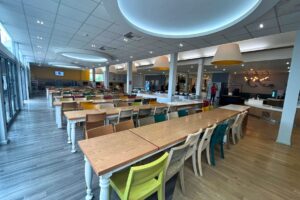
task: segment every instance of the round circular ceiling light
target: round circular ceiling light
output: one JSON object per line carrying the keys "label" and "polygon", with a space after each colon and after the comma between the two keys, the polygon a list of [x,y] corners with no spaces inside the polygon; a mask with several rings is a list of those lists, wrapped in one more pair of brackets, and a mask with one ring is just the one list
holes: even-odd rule
{"label": "round circular ceiling light", "polygon": [[91,54],[82,53],[72,52],[62,52],[61,55],[66,57],[79,60],[89,62],[105,62],[109,60],[103,56]]}
{"label": "round circular ceiling light", "polygon": [[78,66],[68,63],[54,62],[49,62],[48,64],[55,67],[67,68],[74,69],[82,69],[80,68],[82,67]]}
{"label": "round circular ceiling light", "polygon": [[[111,7],[121,13],[116,15],[122,17],[130,24],[142,32],[156,36],[170,38],[186,38],[202,36],[217,32],[236,24],[244,19],[252,13],[260,4],[265,4],[262,0],[249,0],[245,1],[237,0],[229,0],[223,3],[218,0],[157,0],[146,1],[136,0],[127,1],[121,0],[117,0],[116,3],[113,1],[108,2],[108,4],[117,4]],[[263,9],[258,9],[260,12],[265,9],[265,5]]]}

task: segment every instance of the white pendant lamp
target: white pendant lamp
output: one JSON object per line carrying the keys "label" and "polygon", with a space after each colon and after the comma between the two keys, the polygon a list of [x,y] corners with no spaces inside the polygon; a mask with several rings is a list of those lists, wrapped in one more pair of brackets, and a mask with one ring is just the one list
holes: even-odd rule
{"label": "white pendant lamp", "polygon": [[161,71],[165,71],[169,70],[169,64],[168,57],[166,56],[159,56],[161,57],[157,57],[154,63],[153,68],[154,70]]}
{"label": "white pendant lamp", "polygon": [[243,63],[242,56],[240,50],[239,45],[235,43],[231,43],[229,44],[224,44],[219,46],[213,59],[212,60],[211,64],[216,65],[237,65]]}

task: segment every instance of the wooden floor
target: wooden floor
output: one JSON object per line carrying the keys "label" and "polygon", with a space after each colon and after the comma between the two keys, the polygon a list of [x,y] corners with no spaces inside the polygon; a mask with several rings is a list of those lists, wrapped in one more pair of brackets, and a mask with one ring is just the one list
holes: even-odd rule
{"label": "wooden floor", "polygon": [[[46,199],[61,200],[69,199],[76,200],[85,198],[84,166],[83,156],[80,151],[75,154],[70,153],[71,146],[66,144],[67,138],[66,129],[57,129],[55,125],[54,110],[48,107],[45,98],[35,98],[29,102],[18,116],[9,133],[10,145],[0,146],[0,200],[21,199]],[[249,117],[246,136],[236,145],[225,151],[225,160],[217,158],[215,167],[208,166],[203,159],[203,168],[204,176],[200,178],[195,177],[192,171],[191,160],[187,164],[185,170],[186,192],[184,196],[177,184],[173,200],[196,199],[224,199],[233,200],[238,199],[251,200],[270,199],[274,200],[279,199],[300,200],[300,129],[296,129],[293,138],[293,146],[289,147],[275,143],[278,127],[261,120]],[[94,175],[93,187],[98,195],[98,180]],[[76,130],[81,133],[80,126]],[[77,134],[79,138],[82,136]]]}

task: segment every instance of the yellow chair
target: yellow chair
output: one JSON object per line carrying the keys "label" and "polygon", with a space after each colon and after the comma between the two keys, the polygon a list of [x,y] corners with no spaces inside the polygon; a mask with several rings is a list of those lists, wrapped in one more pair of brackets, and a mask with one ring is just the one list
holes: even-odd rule
{"label": "yellow chair", "polygon": [[116,192],[121,200],[139,200],[144,199],[150,196],[156,192],[158,196],[158,200],[162,200],[165,199],[164,188],[164,182],[165,170],[167,162],[168,156],[167,152],[158,159],[150,163],[144,165],[131,167],[130,170],[125,170],[121,172],[114,174],[111,178],[110,183],[112,187]]}
{"label": "yellow chair", "polygon": [[210,110],[209,106],[204,106],[206,107],[202,107],[202,111],[205,112]]}
{"label": "yellow chair", "polygon": [[88,110],[99,109],[99,105],[97,104],[95,104],[91,102],[80,102],[80,108],[84,110]]}

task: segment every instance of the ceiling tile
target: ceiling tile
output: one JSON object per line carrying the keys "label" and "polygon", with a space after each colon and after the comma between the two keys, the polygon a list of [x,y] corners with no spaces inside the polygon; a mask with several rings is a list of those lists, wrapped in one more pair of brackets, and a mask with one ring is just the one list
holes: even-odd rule
{"label": "ceiling tile", "polygon": [[64,5],[60,5],[58,14],[62,16],[66,17],[70,19],[72,19],[76,21],[83,22],[86,20],[89,15],[90,14],[81,11]]}
{"label": "ceiling tile", "polygon": [[81,0],[62,0],[62,4],[78,10],[88,13],[92,12],[96,7],[98,4],[96,2],[89,0],[84,0],[84,2]]}

